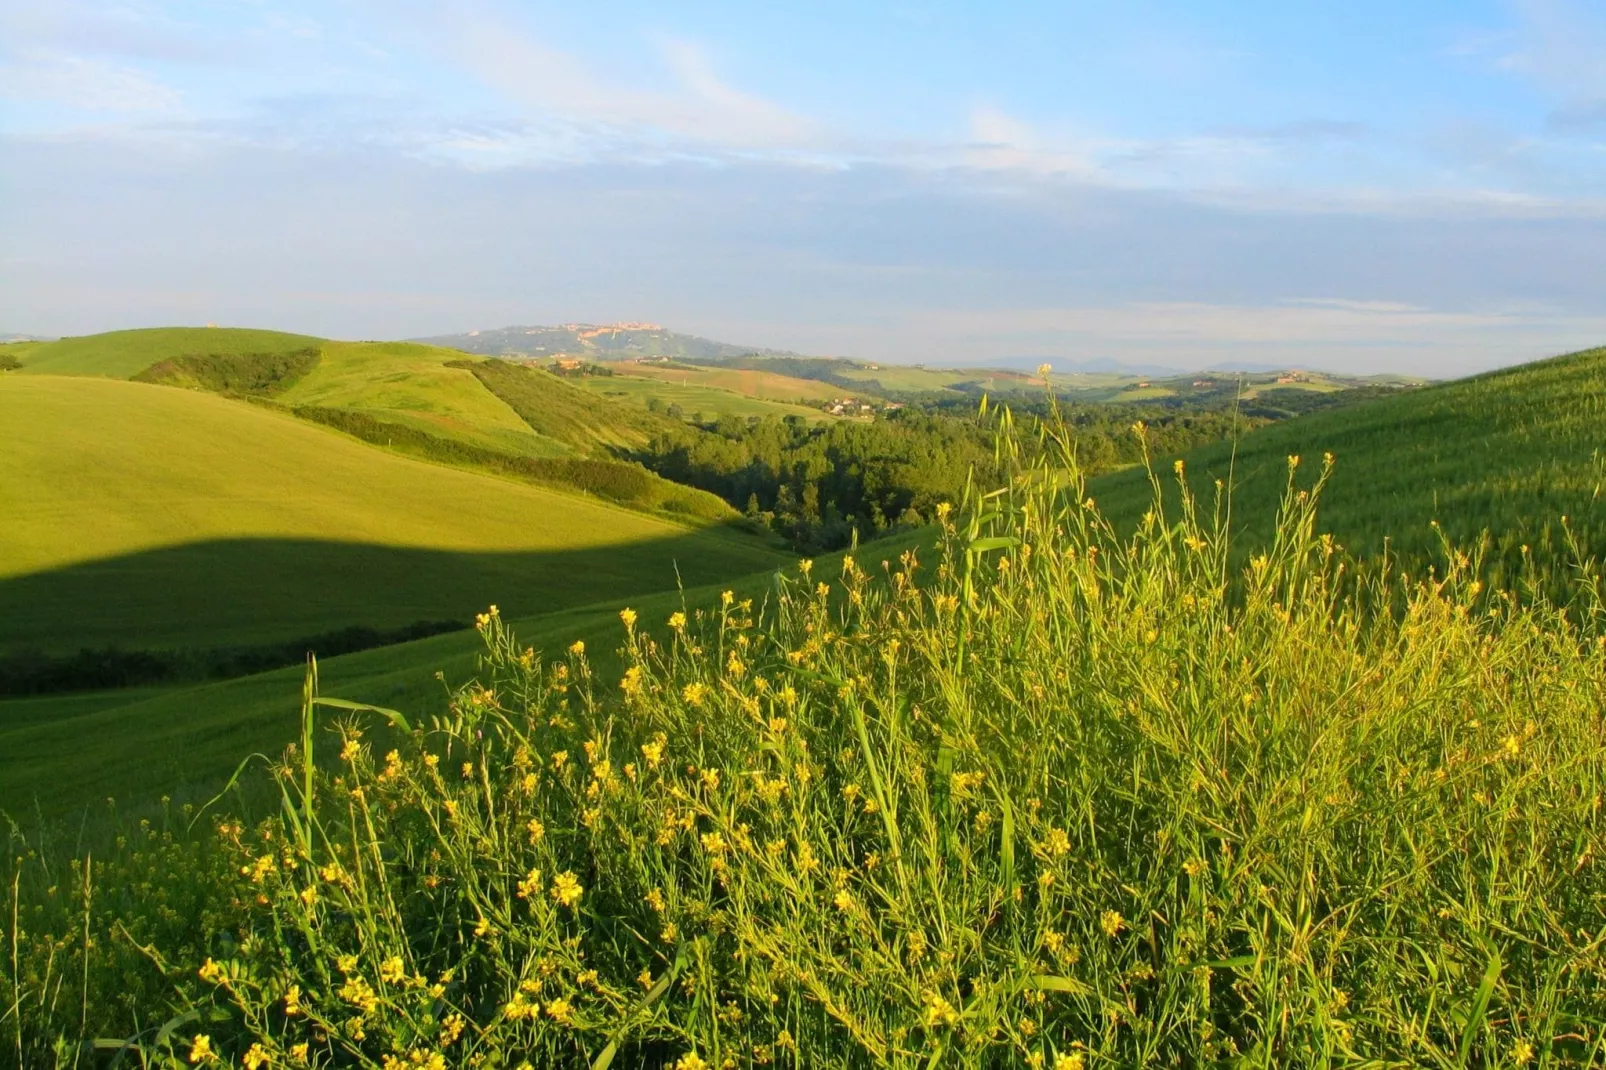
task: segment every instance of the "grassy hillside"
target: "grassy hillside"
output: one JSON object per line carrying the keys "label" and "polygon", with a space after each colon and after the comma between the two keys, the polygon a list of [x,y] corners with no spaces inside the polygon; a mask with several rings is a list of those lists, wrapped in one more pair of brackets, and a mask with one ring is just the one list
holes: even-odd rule
{"label": "grassy hillside", "polygon": [[[0,810],[19,815],[40,811],[53,818],[113,797],[137,809],[161,794],[192,798],[216,790],[246,752],[276,753],[294,731],[302,669],[295,667],[200,686],[0,699]],[[731,564],[763,569],[699,587],[643,593],[656,584],[650,577],[633,593],[624,577],[593,577],[589,582],[599,600],[524,617],[517,624],[522,640],[538,650],[556,653],[579,639],[587,645],[597,672],[616,677],[620,607],[629,606],[657,626],[682,606],[710,604],[726,587],[760,600],[773,590],[774,568],[792,569],[789,560],[758,565],[736,555]],[[329,691],[357,701],[444,714],[448,694],[435,673],[455,684],[471,678],[481,646],[479,635],[465,631],[322,660],[319,669]],[[905,550],[930,536],[902,535],[861,547],[861,558],[895,560]],[[819,560],[821,575],[839,569],[840,554]],[[494,603],[518,613],[511,600],[491,594],[478,608]],[[689,583],[710,569],[686,568]],[[512,587],[517,576],[489,577]]]}
{"label": "grassy hillside", "polygon": [[533,429],[580,452],[603,452],[641,447],[656,433],[681,426],[676,420],[602,397],[542,368],[500,359],[464,360],[460,356],[454,366],[473,376]]}
{"label": "grassy hillside", "polygon": [[[1606,372],[1606,349],[1595,349],[1267,426],[1246,435],[1237,446],[1235,469],[1231,443],[1206,447],[1184,457],[1192,485],[1206,503],[1213,498],[1213,480],[1232,478],[1234,516],[1254,542],[1266,539],[1273,508],[1284,490],[1290,455],[1298,455],[1307,483],[1330,452],[1336,465],[1322,500],[1322,525],[1355,554],[1374,555],[1387,544],[1416,564],[1435,555],[1439,541],[1433,521],[1456,543],[1468,545],[1487,529],[1492,535],[1491,577],[1510,581],[1523,570],[1523,546],[1553,562],[1563,551],[1561,516],[1596,556],[1606,551]],[[1095,480],[1091,490],[1104,510],[1131,522],[1148,503],[1147,476],[1140,470],[1128,470]],[[1172,457],[1157,457],[1155,467],[1169,477]]]}
{"label": "grassy hillside", "polygon": [[322,344],[322,340],[309,336],[267,330],[202,328],[153,328],[110,332],[43,343],[30,343],[7,350],[21,359],[23,374],[39,374],[131,378],[160,361],[186,356],[289,353]]}
{"label": "grassy hillside", "polygon": [[522,614],[675,585],[677,566],[688,584],[749,572],[781,559],[776,551],[748,536],[682,525],[577,496],[395,456],[267,408],[193,391],[83,378],[8,375],[0,380],[0,420],[8,446],[0,456],[0,498],[8,508],[0,532],[0,651],[31,647],[57,651],[89,646],[225,646],[304,637],[353,623],[389,628],[422,619],[465,618],[494,600]]}
{"label": "grassy hillside", "polygon": [[413,343],[370,343],[324,342],[317,367],[276,399],[290,407],[308,406],[352,410],[387,422],[412,427],[436,435],[528,456],[557,456],[571,452],[573,444],[536,430],[461,365],[462,353]]}

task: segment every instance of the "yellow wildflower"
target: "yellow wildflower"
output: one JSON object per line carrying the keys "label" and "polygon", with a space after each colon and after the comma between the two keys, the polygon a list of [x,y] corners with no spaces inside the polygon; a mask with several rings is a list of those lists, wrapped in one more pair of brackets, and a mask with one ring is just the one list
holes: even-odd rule
{"label": "yellow wildflower", "polygon": [[656,769],[662,759],[666,741],[666,737],[661,733],[651,741],[641,745],[640,749],[649,766]]}
{"label": "yellow wildflower", "polygon": [[536,868],[530,870],[526,878],[517,884],[517,894],[519,898],[532,899],[539,893],[542,875],[540,869]]}
{"label": "yellow wildflower", "polygon": [[381,963],[379,973],[381,980],[387,983],[394,984],[404,979],[405,975],[405,969],[402,959],[398,956],[392,956]]}
{"label": "yellow wildflower", "polygon": [[708,1070],[709,1064],[694,1051],[689,1051],[680,1058],[675,1064],[675,1070]]}
{"label": "yellow wildflower", "polygon": [[563,906],[571,907],[579,900],[583,893],[583,888],[573,872],[566,871],[556,876],[551,889],[552,898]]}
{"label": "yellow wildflower", "polygon": [[621,610],[619,615],[625,626],[629,629],[633,628],[637,620],[637,613],[632,609],[627,607]]}
{"label": "yellow wildflower", "polygon": [[1126,921],[1119,912],[1112,910],[1106,910],[1100,916],[1100,926],[1107,937],[1114,938],[1126,927]]}
{"label": "yellow wildflower", "polygon": [[923,1019],[925,1025],[929,1028],[945,1025],[950,1026],[957,1024],[959,1020],[959,1014],[952,1004],[937,992],[928,990],[924,995],[923,1000],[925,1009]]}
{"label": "yellow wildflower", "polygon": [[357,1007],[364,1013],[371,1013],[378,1007],[378,998],[364,978],[357,974],[347,979],[337,993],[341,998]]}
{"label": "yellow wildflower", "polygon": [[199,1064],[214,1061],[217,1057],[211,1046],[210,1036],[203,1034],[199,1034],[192,1039],[188,1061],[193,1064]]}
{"label": "yellow wildflower", "polygon": [[668,626],[677,631],[684,629],[686,625],[686,617],[683,611],[675,611],[668,619]]}
{"label": "yellow wildflower", "polygon": [[284,994],[284,1012],[287,1017],[293,1017],[301,1013],[300,995],[301,991],[298,985],[291,985]]}
{"label": "yellow wildflower", "polygon": [[533,844],[540,842],[544,836],[544,826],[539,819],[532,818],[527,823],[527,832],[530,843]]}
{"label": "yellow wildflower", "polygon": [[570,654],[577,657],[582,656],[585,651],[585,643],[581,640],[577,640],[568,647]]}
{"label": "yellow wildflower", "polygon": [[224,971],[209,956],[198,972],[200,978],[208,983],[219,984],[224,978]]}
{"label": "yellow wildflower", "polygon": [[969,798],[982,783],[985,777],[984,773],[978,771],[974,772],[955,772],[951,778],[951,793],[954,798],[959,799]]}
{"label": "yellow wildflower", "polygon": [[1065,831],[1056,827],[1049,830],[1043,845],[1045,852],[1052,857],[1062,857],[1070,852],[1071,846],[1069,838]]}
{"label": "yellow wildflower", "polygon": [[701,707],[708,693],[708,687],[699,681],[695,681],[686,685],[682,690],[682,699],[693,707]]}
{"label": "yellow wildflower", "polygon": [[293,1045],[290,1050],[292,1059],[299,1063],[305,1063],[308,1057],[309,1049],[309,1045],[305,1042],[300,1042]]}
{"label": "yellow wildflower", "polygon": [[258,1043],[253,1043],[242,1057],[242,1063],[246,1070],[258,1070],[269,1062],[270,1058],[267,1051]]}
{"label": "yellow wildflower", "polygon": [[1078,1052],[1062,1053],[1057,1056],[1054,1065],[1054,1070],[1083,1070],[1084,1064],[1084,1056]]}
{"label": "yellow wildflower", "polygon": [[547,1003],[545,1010],[547,1015],[561,1024],[568,1024],[572,1019],[572,1009],[568,999],[560,998]]}
{"label": "yellow wildflower", "polygon": [[630,666],[622,676],[619,687],[628,696],[635,696],[640,694],[643,688],[642,677],[642,671],[639,666]]}

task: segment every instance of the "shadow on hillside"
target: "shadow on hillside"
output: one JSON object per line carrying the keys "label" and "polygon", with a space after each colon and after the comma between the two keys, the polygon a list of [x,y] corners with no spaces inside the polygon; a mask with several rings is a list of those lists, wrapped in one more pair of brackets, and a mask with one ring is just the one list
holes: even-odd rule
{"label": "shadow on hillside", "polygon": [[0,580],[0,654],[30,649],[58,655],[87,648],[154,649],[220,649],[287,641],[353,627],[394,630],[422,621],[468,620],[494,602],[508,615],[535,615],[607,599],[707,583],[766,569],[787,559],[771,545],[754,537],[715,529],[629,544],[529,552],[462,552],[300,539],[241,539],[215,540],[131,554]]}

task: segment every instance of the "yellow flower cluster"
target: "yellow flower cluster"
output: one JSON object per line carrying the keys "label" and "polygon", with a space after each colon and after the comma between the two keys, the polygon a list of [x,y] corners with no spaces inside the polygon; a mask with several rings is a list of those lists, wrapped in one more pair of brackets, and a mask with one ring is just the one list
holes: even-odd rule
{"label": "yellow flower cluster", "polygon": [[573,907],[583,894],[583,888],[573,872],[566,871],[555,876],[551,890],[551,894],[554,900],[565,907]]}

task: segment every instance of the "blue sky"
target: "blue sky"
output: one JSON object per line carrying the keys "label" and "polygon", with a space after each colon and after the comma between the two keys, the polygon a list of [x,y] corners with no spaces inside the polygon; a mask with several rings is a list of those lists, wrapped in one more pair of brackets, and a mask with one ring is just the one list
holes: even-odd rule
{"label": "blue sky", "polygon": [[399,337],[518,323],[644,319],[730,341],[889,360],[1114,359],[1188,366],[1237,361],[1448,375],[1606,342],[1606,4],[1593,0],[1465,2],[1008,4],[432,3],[427,0],[169,3],[56,1],[0,8],[0,329],[53,334],[181,322],[246,323],[356,338]]}

